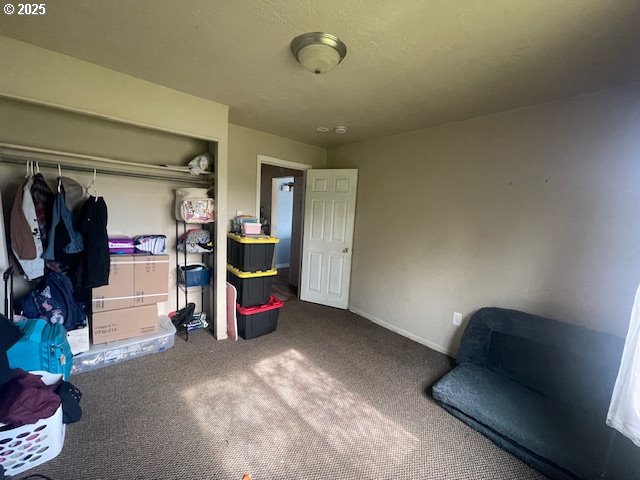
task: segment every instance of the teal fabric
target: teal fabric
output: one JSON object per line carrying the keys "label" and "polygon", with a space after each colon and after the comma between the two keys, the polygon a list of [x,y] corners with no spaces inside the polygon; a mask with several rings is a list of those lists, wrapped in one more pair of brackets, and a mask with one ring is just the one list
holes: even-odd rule
{"label": "teal fabric", "polygon": [[56,374],[63,374],[63,379],[68,381],[71,372],[73,357],[67,337],[67,331],[61,323],[54,324],[42,319],[30,319],[15,323],[22,331],[23,336],[7,351],[9,366],[13,369],[19,368],[26,371],[34,371],[41,370]]}
{"label": "teal fabric", "polygon": [[433,386],[433,398],[451,413],[551,478],[561,480],[598,478],[613,431],[604,423],[623,348],[622,339],[576,326],[518,311],[496,308],[482,308],[475,313],[463,335],[457,359],[458,366]]}

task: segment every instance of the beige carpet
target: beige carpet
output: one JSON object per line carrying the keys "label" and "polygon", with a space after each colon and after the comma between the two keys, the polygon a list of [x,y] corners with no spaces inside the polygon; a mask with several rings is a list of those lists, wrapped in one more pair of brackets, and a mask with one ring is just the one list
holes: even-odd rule
{"label": "beige carpet", "polygon": [[83,391],[84,419],[68,427],[65,448],[59,457],[26,473],[43,473],[57,480],[122,479],[220,479],[239,480],[246,471],[256,480],[278,479],[305,480],[359,479],[539,480],[544,478],[439,408],[430,397],[429,386],[451,368],[451,359],[347,312],[292,300],[283,307],[277,332],[257,339],[217,342],[205,331],[194,333],[187,344],[178,337],[172,350],[73,377],[72,381]]}

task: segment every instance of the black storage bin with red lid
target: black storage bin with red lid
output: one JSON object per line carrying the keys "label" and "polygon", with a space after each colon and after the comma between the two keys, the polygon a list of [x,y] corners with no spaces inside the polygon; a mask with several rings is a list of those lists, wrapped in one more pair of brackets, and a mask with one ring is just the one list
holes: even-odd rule
{"label": "black storage bin with red lid", "polygon": [[259,306],[245,308],[237,304],[237,315],[238,335],[245,339],[252,339],[275,331],[277,328],[279,312],[284,303],[274,296],[270,296],[269,303]]}

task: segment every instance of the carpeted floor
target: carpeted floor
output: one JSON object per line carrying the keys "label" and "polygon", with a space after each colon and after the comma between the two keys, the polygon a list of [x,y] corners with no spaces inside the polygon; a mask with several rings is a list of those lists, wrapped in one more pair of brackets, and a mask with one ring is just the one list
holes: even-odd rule
{"label": "carpeted floor", "polygon": [[297,288],[289,283],[289,268],[279,268],[277,271],[277,275],[273,279],[271,289],[272,294],[283,300],[287,301],[292,300],[297,298]]}
{"label": "carpeted floor", "polygon": [[83,391],[83,420],[68,427],[64,450],[57,458],[24,474],[43,473],[56,480],[131,479],[210,479],[239,480],[246,471],[256,480],[411,479],[484,480],[543,480],[542,476],[439,408],[430,397],[429,386],[452,367],[451,359],[347,312],[293,300],[286,303],[281,312],[279,328],[275,333],[248,341],[216,341],[205,331],[194,333],[187,344],[179,337],[171,350],[72,377],[72,381]]}

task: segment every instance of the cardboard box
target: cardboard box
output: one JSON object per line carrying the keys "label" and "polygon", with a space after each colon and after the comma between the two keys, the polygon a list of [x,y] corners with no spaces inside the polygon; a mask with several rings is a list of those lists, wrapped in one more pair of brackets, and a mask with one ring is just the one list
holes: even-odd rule
{"label": "cardboard box", "polygon": [[92,290],[92,309],[94,313],[128,308],[136,306],[151,305],[168,300],[169,255],[111,255],[109,284]]}
{"label": "cardboard box", "polygon": [[133,304],[135,306],[154,304],[167,301],[168,297],[169,255],[134,255],[133,292],[134,297]]}
{"label": "cardboard box", "polygon": [[104,311],[108,311],[133,307],[134,271],[134,259],[133,255],[111,255],[110,261],[109,284],[92,290],[92,310],[94,313]]}
{"label": "cardboard box", "polygon": [[71,351],[74,356],[79,354],[85,352],[89,351],[90,347],[89,332],[89,327],[85,325],[85,327],[70,331],[67,332],[67,339],[70,345]]}
{"label": "cardboard box", "polygon": [[121,340],[147,334],[156,333],[158,328],[158,313],[157,306],[154,304],[117,310],[94,313],[91,324],[93,345],[100,344],[118,340]]}

